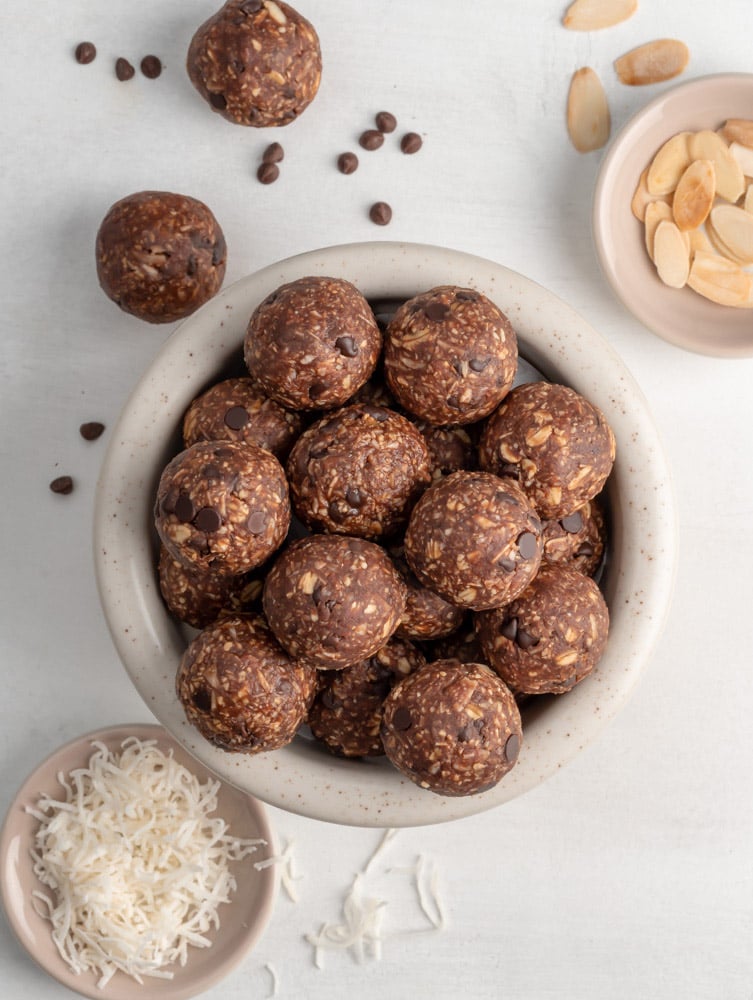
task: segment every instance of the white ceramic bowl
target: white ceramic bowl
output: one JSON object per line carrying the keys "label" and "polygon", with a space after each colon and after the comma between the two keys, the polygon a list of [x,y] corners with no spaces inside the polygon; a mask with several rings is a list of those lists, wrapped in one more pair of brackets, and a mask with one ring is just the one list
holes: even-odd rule
{"label": "white ceramic bowl", "polygon": [[677,290],[663,285],[645,250],[643,225],[632,215],[631,201],[641,174],[667,139],[681,131],[716,130],[728,118],[753,118],[753,74],[736,73],[696,78],[666,91],[650,102],[626,124],[614,139],[600,169],[593,200],[592,222],[595,245],[604,274],[618,298],[649,329],[670,343],[700,354],[723,357],[753,357],[753,311],[717,305],[687,288]]}
{"label": "white ceramic bowl", "polygon": [[[135,686],[161,723],[192,753],[224,779],[275,806],[320,819],[363,826],[392,827],[435,823],[476,813],[502,803],[539,784],[595,738],[628,697],[660,633],[670,603],[676,556],[675,509],[666,461],[643,396],[619,357],[569,306],[533,282],[493,262],[450,250],[404,243],[377,242],[326,248],[276,263],[228,288],[175,330],[136,387],[112,435],[98,485],[95,515],[95,559],[102,604],[118,651]],[[520,353],[550,379],[568,384],[603,409],[617,437],[617,459],[609,485],[611,532],[607,567],[602,581],[612,618],[607,652],[593,674],[564,697],[540,699],[524,716],[524,745],[517,765],[493,790],[474,796],[449,799],[421,789],[400,775],[386,760],[350,761],[336,758],[302,736],[275,753],[249,756],[225,753],[204,740],[186,721],[174,691],[174,673],[186,644],[186,632],[169,617],[161,600],[155,570],[156,540],[152,525],[152,504],[161,469],[179,449],[181,416],[193,398],[232,369],[240,370],[242,341],[249,316],[258,303],[281,283],[311,274],[341,277],[354,282],[369,299],[405,299],[439,284],[471,285],[486,294],[506,312],[519,334]]]}

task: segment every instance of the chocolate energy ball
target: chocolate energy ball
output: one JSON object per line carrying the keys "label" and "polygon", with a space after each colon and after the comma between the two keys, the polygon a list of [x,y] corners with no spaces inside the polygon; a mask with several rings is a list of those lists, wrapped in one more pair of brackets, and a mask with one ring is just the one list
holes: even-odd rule
{"label": "chocolate energy ball", "polygon": [[559,518],[572,514],[600,492],[612,468],[615,458],[615,438],[602,412],[569,387],[549,382],[531,382],[516,387],[487,421],[479,444],[479,457],[481,468],[518,481],[543,519]]}
{"label": "chocolate energy ball", "polygon": [[308,717],[308,723],[314,736],[336,755],[348,757],[378,756],[384,754],[380,733],[383,701],[396,682],[425,664],[425,657],[409,642],[393,637],[371,657],[341,670],[320,672],[322,683]]}
{"label": "chocolate energy ball", "polygon": [[464,664],[457,660],[435,660],[398,683],[385,699],[381,732],[385,752],[392,763],[405,775],[421,787],[442,795],[457,796],[479,793],[495,786],[517,761],[522,739],[521,717],[513,695],[503,682],[485,665],[476,663]]}
{"label": "chocolate energy ball", "polygon": [[239,576],[228,576],[186,567],[172,557],[163,545],[160,549],[158,575],[161,594],[168,609],[175,618],[195,628],[200,629],[213,622],[226,610],[249,610],[257,601],[260,609],[262,582],[252,573]]}
{"label": "chocolate energy ball", "polygon": [[199,200],[184,195],[160,191],[142,191],[121,199],[109,209],[99,228],[96,239],[96,263],[99,282],[106,295],[124,311],[152,323],[174,322],[191,314],[218,292],[222,284],[226,266],[226,243],[220,226],[210,209]]}
{"label": "chocolate energy ball", "polygon": [[267,575],[263,595],[263,607],[270,625],[278,640],[291,656],[302,659],[321,669],[342,668],[374,655],[394,633],[404,612],[406,596],[405,586],[386,553],[374,543],[361,539],[338,535],[313,535],[294,542],[278,557]]}
{"label": "chocolate energy ball", "polygon": [[527,586],[536,574],[541,560],[541,523],[523,491],[514,483],[485,472],[460,471],[446,477],[427,489],[414,508],[405,535],[405,555],[409,565],[421,583],[455,605],[478,610],[501,606],[509,602]]}
{"label": "chocolate energy ball", "polygon": [[365,404],[345,407],[322,418],[301,435],[292,450],[286,467],[293,505],[298,516],[312,529],[372,538],[391,535],[406,523],[413,505],[430,481],[429,454],[423,437],[410,421],[387,408]]}
{"label": "chocolate energy ball", "polygon": [[320,83],[322,64],[319,40],[313,26],[291,6],[279,0],[231,0],[196,30],[190,44],[187,57],[187,71],[193,85],[215,111],[231,122],[246,126],[263,127],[287,125],[301,114],[315,97]]}
{"label": "chocolate energy ball", "polygon": [[544,564],[528,588],[506,607],[483,612],[476,616],[476,626],[488,663],[514,691],[535,694],[567,692],[589,674],[602,655],[607,641],[609,622],[608,609],[599,589],[593,580],[574,568]]}
{"label": "chocolate energy ball", "polygon": [[597,498],[588,502],[572,514],[543,522],[543,560],[547,563],[557,565],[568,565],[589,576],[593,576],[601,565],[606,542],[606,529],[603,511]]}
{"label": "chocolate energy ball", "polygon": [[385,333],[384,365],[388,386],[401,406],[428,423],[438,425],[461,425],[474,422],[489,414],[504,398],[512,386],[517,366],[517,337],[509,321],[494,303],[477,291],[453,286],[439,286],[409,300],[399,307]]}
{"label": "chocolate energy ball", "polygon": [[176,691],[188,719],[207,740],[224,750],[250,754],[278,749],[290,742],[305,718],[316,691],[317,673],[312,667],[294,661],[281,649],[261,615],[239,615],[224,618],[204,629],[188,646],[180,662],[176,680]]}
{"label": "chocolate energy ball", "polygon": [[475,469],[477,464],[476,449],[471,429],[461,426],[433,426],[421,420],[417,425],[423,436],[428,448],[430,457],[432,481],[435,482],[444,476],[456,471]]}
{"label": "chocolate energy ball", "polygon": [[190,568],[226,575],[240,575],[260,565],[283,543],[290,524],[290,509],[287,483],[282,467],[275,457],[256,445],[236,442],[198,442],[176,456],[165,468],[159,482],[155,507],[155,525],[163,544],[173,558]]}
{"label": "chocolate energy ball", "polygon": [[191,403],[183,422],[184,444],[189,446],[201,440],[208,441],[228,440],[253,443],[270,452],[281,461],[285,459],[302,428],[302,421],[299,414],[286,410],[264,394],[251,378],[232,378],[216,384]]}
{"label": "chocolate energy ball", "polygon": [[487,664],[487,660],[474,626],[473,617],[468,615],[454,632],[444,637],[422,644],[422,650],[429,662],[439,659],[456,659],[463,663],[478,663]]}
{"label": "chocolate energy ball", "polygon": [[364,384],[374,370],[380,353],[382,337],[367,301],[354,285],[341,279],[325,277],[304,277],[280,287],[263,300],[251,317],[245,338],[244,355],[248,370],[269,396],[290,409],[327,409],[341,406]]}
{"label": "chocolate energy ball", "polygon": [[406,607],[396,633],[400,637],[419,640],[430,640],[448,635],[456,630],[462,622],[465,614],[463,610],[450,603],[433,591],[422,585],[411,570],[405,558],[404,545],[391,545],[388,551],[394,563],[404,580],[407,590]]}

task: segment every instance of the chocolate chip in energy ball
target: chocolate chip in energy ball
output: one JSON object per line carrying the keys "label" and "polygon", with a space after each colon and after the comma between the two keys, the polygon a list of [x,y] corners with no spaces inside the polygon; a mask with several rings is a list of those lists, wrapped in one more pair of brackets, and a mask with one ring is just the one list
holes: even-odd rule
{"label": "chocolate chip in energy ball", "polygon": [[272,142],[265,150],[262,156],[262,163],[267,164],[272,164],[281,162],[284,158],[284,150],[282,146],[279,142]]}
{"label": "chocolate chip in energy ball", "polygon": [[359,163],[357,155],[351,152],[344,152],[338,157],[337,164],[338,170],[342,173],[346,175],[352,174],[357,170]]}
{"label": "chocolate chip in energy ball", "polygon": [[157,56],[149,54],[142,58],[140,65],[141,71],[143,75],[150,79],[156,79],[161,75],[162,69],[162,65],[161,61]]}
{"label": "chocolate chip in energy ball", "polygon": [[64,495],[70,494],[73,490],[73,479],[69,476],[66,475],[58,477],[52,481],[49,485],[50,490],[54,493]]}
{"label": "chocolate chip in energy ball", "polygon": [[129,61],[122,57],[120,57],[116,60],[115,67],[115,73],[118,80],[124,82],[133,78],[135,74],[135,70]]}
{"label": "chocolate chip in energy ball", "polygon": [[397,119],[392,113],[385,111],[379,111],[375,117],[375,120],[378,130],[383,133],[390,133],[394,132],[397,126]]}
{"label": "chocolate chip in energy ball", "polygon": [[363,132],[359,138],[359,143],[364,150],[374,151],[380,148],[384,142],[384,136],[382,132],[376,129],[368,129]]}
{"label": "chocolate chip in energy ball", "polygon": [[257,178],[259,182],[266,185],[274,183],[279,177],[280,172],[276,163],[270,162],[262,162],[257,171]]}
{"label": "chocolate chip in energy ball", "polygon": [[369,211],[369,216],[372,222],[378,225],[384,226],[390,224],[392,217],[392,210],[389,204],[382,201],[380,201],[373,204]]}
{"label": "chocolate chip in energy ball", "polygon": [[421,149],[423,142],[421,136],[414,132],[408,132],[402,138],[400,144],[401,151],[405,154],[414,154]]}
{"label": "chocolate chip in energy ball", "polygon": [[81,437],[88,441],[92,441],[95,440],[101,436],[105,429],[105,425],[100,422],[87,422],[81,424],[79,430]]}
{"label": "chocolate chip in energy ball", "polygon": [[75,51],[75,58],[78,63],[82,65],[85,65],[93,62],[96,57],[97,51],[95,45],[87,41],[77,44]]}

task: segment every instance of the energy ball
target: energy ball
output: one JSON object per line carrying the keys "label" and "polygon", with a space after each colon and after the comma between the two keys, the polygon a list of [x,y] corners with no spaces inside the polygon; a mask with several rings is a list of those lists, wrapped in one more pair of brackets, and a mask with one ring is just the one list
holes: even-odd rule
{"label": "energy ball", "polygon": [[390,545],[388,552],[404,581],[407,589],[406,609],[395,634],[406,639],[429,640],[449,635],[460,626],[466,613],[420,583],[411,570],[405,558],[404,545]]}
{"label": "energy ball", "polygon": [[233,123],[256,127],[285,126],[299,116],[315,97],[319,87],[322,65],[319,40],[313,26],[293,8],[280,0],[231,0],[196,30],[190,44],[187,57],[188,75],[195,88],[217,113]]}
{"label": "energy ball", "polygon": [[436,482],[444,476],[456,471],[475,469],[477,464],[476,449],[470,429],[462,426],[433,426],[421,420],[417,425],[423,436],[429,451],[432,481]]}
{"label": "energy ball", "polygon": [[392,637],[374,656],[341,670],[321,672],[321,685],[308,717],[308,723],[315,738],[326,745],[331,752],[339,756],[350,757],[378,756],[384,754],[380,733],[383,701],[395,683],[425,664],[425,658],[410,642]]}
{"label": "energy ball", "polygon": [[494,303],[477,291],[453,286],[439,286],[407,301],[398,308],[385,333],[384,365],[387,383],[400,406],[428,423],[436,425],[463,425],[477,421],[489,414],[504,398],[512,386],[517,366],[517,338],[509,320]]}
{"label": "energy ball", "polygon": [[612,468],[615,458],[615,438],[602,412],[568,386],[545,382],[531,382],[516,387],[487,421],[479,445],[480,468],[518,481],[543,520],[571,515],[600,492]]}
{"label": "energy ball", "polygon": [[374,655],[394,633],[404,612],[406,596],[405,586],[386,553],[376,544],[362,539],[338,535],[313,535],[294,542],[276,559],[266,578],[263,595],[263,608],[273,632],[289,654],[322,669],[340,669]]}
{"label": "energy ball", "polygon": [[251,378],[232,378],[216,384],[192,402],[184,417],[183,436],[186,448],[200,440],[213,441],[225,440],[255,444],[284,461],[302,428],[301,415],[287,410],[266,396]]}
{"label": "energy ball", "polygon": [[593,576],[601,565],[606,543],[606,528],[603,512],[597,498],[588,502],[572,514],[543,522],[543,561],[555,565],[568,565],[589,576]]}
{"label": "energy ball", "polygon": [[168,609],[175,618],[200,630],[213,622],[226,610],[249,610],[257,601],[260,607],[262,583],[254,574],[243,574],[239,576],[228,576],[186,567],[172,557],[162,544],[158,566],[158,575],[161,594]]}
{"label": "energy ball", "polygon": [[109,209],[99,228],[96,239],[96,263],[99,282],[106,295],[124,311],[151,323],[170,323],[190,315],[219,291],[225,274],[227,252],[225,240],[219,224],[210,209],[200,201],[184,195],[160,191],[143,191],[123,198]]}
{"label": "energy ball", "polygon": [[596,583],[573,567],[544,565],[530,586],[506,607],[480,613],[476,617],[476,626],[487,661],[495,671],[514,691],[529,694],[566,693],[588,675],[601,657],[607,641],[609,622],[608,608]]}
{"label": "energy ball", "polygon": [[204,629],[188,646],[180,662],[176,680],[176,691],[188,720],[208,740],[223,750],[251,754],[278,749],[292,741],[299,726],[304,722],[317,688],[317,671],[305,664],[293,661],[279,646],[261,615],[238,615],[222,619]]}
{"label": "energy ball", "polygon": [[381,732],[384,749],[391,762],[407,777],[421,787],[442,795],[461,796],[483,792],[495,786],[517,761],[522,739],[522,728],[520,714],[513,695],[504,683],[485,665],[448,659],[431,662],[395,685],[384,701]]}
{"label": "energy ball", "polygon": [[405,555],[409,565],[421,583],[458,607],[478,610],[496,607],[508,603],[528,585],[537,572],[541,559],[541,522],[520,487],[489,473],[460,471],[446,477],[427,489],[414,508],[405,535]]}
{"label": "energy ball", "polygon": [[260,565],[284,542],[290,523],[290,509],[287,483],[282,467],[275,457],[256,445],[234,442],[198,442],[177,455],[165,468],[159,482],[155,506],[155,525],[163,544],[173,558],[187,567],[227,575],[240,575]]}
{"label": "energy ball", "polygon": [[423,645],[422,648],[429,662],[439,659],[456,659],[463,663],[480,663],[488,665],[474,626],[473,618],[469,615],[455,632]]}
{"label": "energy ball", "polygon": [[412,507],[430,481],[429,454],[423,437],[413,424],[404,417],[384,407],[363,404],[345,407],[322,418],[301,435],[292,450],[286,467],[295,514],[312,529],[371,538],[391,535],[406,523]]}
{"label": "energy ball", "polygon": [[343,405],[366,381],[374,370],[381,350],[382,337],[368,303],[355,286],[345,280],[326,277],[305,277],[282,286],[268,296],[254,311],[246,332],[244,354],[248,370],[269,396],[290,409],[330,409]]}

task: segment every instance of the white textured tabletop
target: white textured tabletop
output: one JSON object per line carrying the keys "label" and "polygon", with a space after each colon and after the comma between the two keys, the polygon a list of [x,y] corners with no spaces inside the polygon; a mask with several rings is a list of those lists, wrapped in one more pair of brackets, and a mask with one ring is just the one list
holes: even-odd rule
{"label": "white textured tabletop", "polygon": [[[672,465],[680,523],[680,557],[675,599],[664,634],[628,706],[595,744],[539,789],[495,811],[449,825],[400,831],[368,874],[365,892],[386,901],[382,958],[357,962],[349,952],[327,954],[319,970],[304,936],[339,918],[345,893],[381,838],[380,831],[331,826],[270,809],[279,839],[293,842],[298,902],[282,893],[261,944],[207,997],[241,1000],[281,997],[449,997],[690,1000],[741,1000],[753,996],[753,616],[750,609],[753,557],[753,360],[719,361],[672,348],[642,327],[616,302],[599,271],[590,235],[590,198],[602,154],[574,152],[564,126],[569,77],[578,66],[591,64],[605,80],[615,130],[667,84],[631,89],[616,82],[612,59],[642,41],[665,36],[682,38],[692,51],[685,77],[750,69],[752,16],[749,0],[643,0],[631,21],[599,34],[571,34],[559,24],[566,4],[549,0],[300,1],[299,7],[319,30],[325,62],[321,90],[311,109],[281,133],[232,127],[207,109],[188,83],[183,61],[192,32],[215,8],[204,0],[4,1],[0,13],[0,154],[2,253],[0,272],[0,552],[0,813],[30,769],[60,743],[105,724],[150,720],[150,714],[120,666],[100,611],[91,552],[92,493],[108,436],[86,443],[77,431],[84,420],[113,424],[133,384],[171,330],[121,314],[99,290],[94,269],[93,234],[110,204],[143,188],[178,190],[207,201],[223,226],[230,251],[226,284],[281,257],[328,244],[383,238],[440,244],[486,256],[525,274],[568,301],[617,348],[647,396]],[[333,163],[383,107],[426,139],[418,156],[402,156],[393,135],[378,153],[362,153],[359,172],[345,179]],[[0,997],[54,1000],[67,992],[37,969],[0,920]],[[448,923],[437,931],[422,912],[409,874],[385,869],[413,866],[420,855],[435,868]],[[137,63],[148,52],[164,60],[161,78],[117,82],[112,67],[118,55]],[[287,151],[278,183],[263,187],[254,177],[262,151],[275,138]],[[366,216],[375,199],[392,204],[393,222],[380,230]],[[83,39],[95,41],[99,57],[89,66],[77,65],[72,50]],[[47,484],[61,473],[76,479],[71,496],[52,495]]]}

